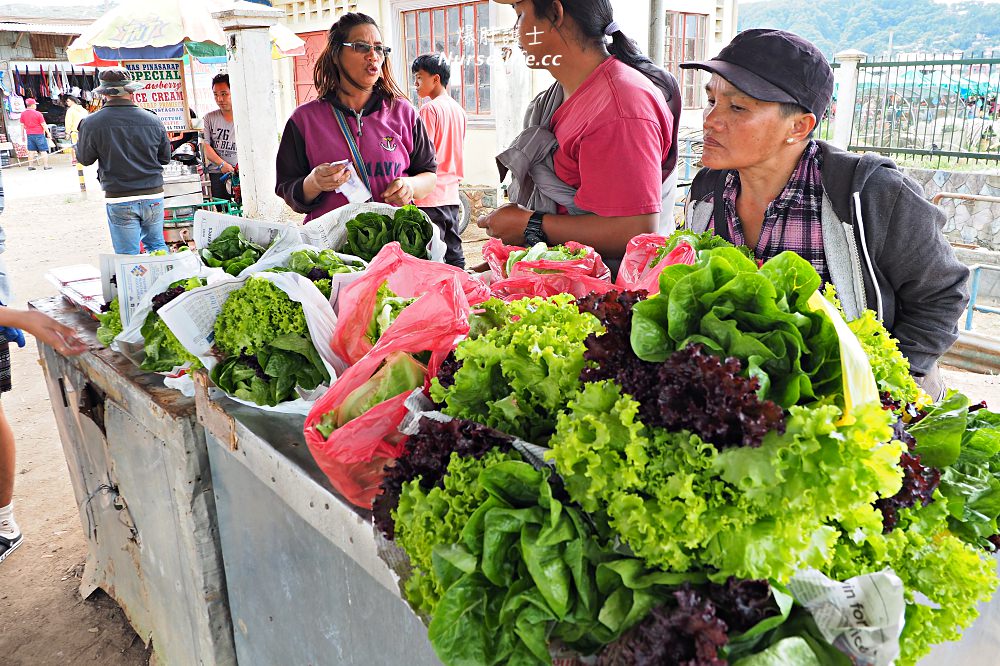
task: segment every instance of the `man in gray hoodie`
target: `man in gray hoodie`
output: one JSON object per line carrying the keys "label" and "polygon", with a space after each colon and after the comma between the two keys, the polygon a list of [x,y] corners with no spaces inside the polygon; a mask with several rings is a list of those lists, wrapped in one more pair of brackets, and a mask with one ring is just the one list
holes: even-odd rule
{"label": "man in gray hoodie", "polygon": [[832,71],[819,49],[799,36],[779,30],[755,29],[742,32],[712,60],[681,65],[711,72],[704,126],[703,168],[692,183],[685,224],[696,233],[710,229],[733,243],[750,247],[760,261],[793,249],[809,261],[825,281],[834,284],[848,319],[857,318],[865,308],[875,310],[886,328],[896,337],[917,381],[936,399],[945,391],[937,372],[937,360],[958,338],[957,322],[968,302],[968,269],[959,262],[941,230],[945,221],[943,213],[924,198],[920,186],[899,171],[891,160],[877,155],[848,153],[810,136],[830,101],[833,88]]}
{"label": "man in gray hoodie", "polygon": [[98,161],[98,177],[104,190],[111,237],[115,252],[121,254],[138,254],[141,242],[147,252],[166,249],[163,233],[164,207],[163,166],[171,160],[170,144],[164,124],[155,114],[140,107],[133,100],[133,93],[141,87],[124,68],[114,68],[100,72],[101,86],[93,91],[105,96],[108,100],[102,109],[81,121],[76,152],[78,162],[88,166]]}

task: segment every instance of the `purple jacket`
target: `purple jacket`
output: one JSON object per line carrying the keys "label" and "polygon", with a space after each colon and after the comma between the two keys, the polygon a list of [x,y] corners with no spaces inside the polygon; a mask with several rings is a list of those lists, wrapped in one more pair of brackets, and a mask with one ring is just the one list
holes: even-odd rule
{"label": "purple jacket", "polygon": [[326,97],[303,104],[295,110],[286,124],[278,150],[276,162],[277,178],[276,193],[284,199],[293,210],[307,214],[306,222],[348,203],[346,197],[336,192],[321,193],[312,203],[304,203],[303,181],[316,165],[352,158],[351,152],[335,117],[332,103],[343,111],[360,150],[369,179],[374,202],[382,202],[381,194],[395,178],[437,171],[434,148],[416,111],[407,99],[387,100],[375,94],[362,111],[360,127],[354,111],[342,105],[331,92]]}

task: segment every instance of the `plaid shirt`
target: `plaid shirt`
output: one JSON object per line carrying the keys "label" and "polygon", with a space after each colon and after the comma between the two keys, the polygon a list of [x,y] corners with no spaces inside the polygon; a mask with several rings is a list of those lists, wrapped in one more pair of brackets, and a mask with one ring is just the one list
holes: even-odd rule
{"label": "plaid shirt", "polygon": [[[825,283],[831,282],[825,259],[821,222],[821,211],[823,192],[821,173],[822,159],[818,144],[811,140],[781,194],[766,207],[760,236],[754,253],[759,261],[766,261],[786,250],[794,251],[808,261],[817,271]],[[736,199],[741,187],[737,170],[730,170],[726,177],[724,196],[730,235],[735,245],[747,245],[741,222],[736,213]]]}

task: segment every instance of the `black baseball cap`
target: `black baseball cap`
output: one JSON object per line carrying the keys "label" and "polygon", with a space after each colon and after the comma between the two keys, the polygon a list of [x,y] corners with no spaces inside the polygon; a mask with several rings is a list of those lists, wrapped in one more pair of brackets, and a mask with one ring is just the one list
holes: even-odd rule
{"label": "black baseball cap", "polygon": [[758,100],[798,104],[820,119],[831,101],[834,85],[832,69],[821,51],[809,41],[793,33],[775,29],[756,28],[741,32],[715,57],[707,61],[682,63],[680,67],[686,69],[701,69],[717,74],[748,95]]}

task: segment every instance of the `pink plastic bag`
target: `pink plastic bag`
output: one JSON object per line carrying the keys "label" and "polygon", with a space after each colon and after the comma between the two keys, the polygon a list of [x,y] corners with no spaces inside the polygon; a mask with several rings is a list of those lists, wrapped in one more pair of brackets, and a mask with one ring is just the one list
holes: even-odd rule
{"label": "pink plastic bag", "polygon": [[586,250],[586,255],[580,259],[567,261],[544,260],[521,262],[515,264],[513,275],[508,275],[505,269],[511,252],[526,250],[522,247],[504,245],[500,239],[490,238],[483,246],[482,253],[494,276],[498,280],[541,271],[550,271],[587,276],[602,280],[610,280],[610,271],[603,262],[599,254],[592,247],[571,241],[561,244],[570,251]]}
{"label": "pink plastic bag", "polygon": [[427,291],[415,302],[403,310],[370,351],[344,372],[314,405],[305,422],[304,435],[311,453],[336,490],[352,503],[362,508],[370,508],[384,475],[384,468],[402,453],[406,438],[397,431],[406,411],[405,404],[409,391],[384,401],[332,432],[327,440],[315,427],[324,415],[342,404],[349,395],[373,376],[387,357],[396,352],[416,353],[431,351],[424,383],[436,375],[442,361],[461,339],[468,334],[470,305],[458,277],[450,277],[434,285],[436,289]]}
{"label": "pink plastic bag", "polygon": [[679,263],[692,265],[696,258],[696,252],[688,242],[681,242],[665,257],[654,265],[652,263],[657,253],[666,245],[667,237],[657,234],[640,234],[629,241],[619,269],[615,284],[621,290],[645,290],[651,295],[658,293],[660,275],[666,266]]}
{"label": "pink plastic bag", "polygon": [[529,272],[492,283],[490,287],[493,295],[507,302],[535,296],[547,297],[562,293],[571,293],[575,298],[580,298],[592,292],[602,294],[616,287],[608,280],[603,280],[584,275],[568,273],[538,274]]}
{"label": "pink plastic bag", "polygon": [[341,290],[338,299],[338,319],[331,343],[333,352],[349,364],[354,364],[372,349],[372,344],[365,334],[374,311],[378,288],[385,282],[396,295],[407,298],[416,297],[428,292],[446,288],[440,284],[457,280],[468,304],[475,305],[491,297],[490,289],[483,281],[454,266],[420,259],[403,252],[398,242],[393,242],[384,246],[372,261],[363,276]]}

